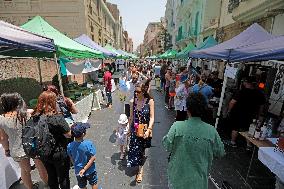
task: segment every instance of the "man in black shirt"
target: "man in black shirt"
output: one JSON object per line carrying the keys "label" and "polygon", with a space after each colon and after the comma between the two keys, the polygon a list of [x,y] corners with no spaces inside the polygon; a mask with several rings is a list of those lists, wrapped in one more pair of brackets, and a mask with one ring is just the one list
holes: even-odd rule
{"label": "man in black shirt", "polygon": [[238,134],[239,131],[247,131],[249,127],[250,124],[254,118],[258,118],[263,106],[264,105],[266,101],[265,97],[263,93],[257,89],[255,87],[254,83],[255,81],[253,77],[248,77],[244,80],[242,88],[237,94],[235,94],[229,104],[228,114],[230,118],[230,123],[232,127],[232,131],[230,144],[232,147],[236,147],[236,141]]}

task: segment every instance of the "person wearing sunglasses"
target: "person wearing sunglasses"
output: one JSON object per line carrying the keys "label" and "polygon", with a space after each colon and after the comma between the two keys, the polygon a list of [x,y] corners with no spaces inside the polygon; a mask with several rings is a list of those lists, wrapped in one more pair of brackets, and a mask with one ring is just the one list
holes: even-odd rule
{"label": "person wearing sunglasses", "polygon": [[[130,133],[130,139],[128,156],[127,167],[139,167],[139,170],[136,176],[136,182],[141,184],[143,177],[143,166],[145,162],[145,152],[146,148],[151,148],[152,131],[154,123],[154,102],[153,98],[149,95],[148,91],[148,87],[146,85],[147,80],[143,82],[136,85],[135,90],[134,98],[131,102],[130,114],[129,123],[131,124]],[[140,127],[140,125],[148,125],[145,128],[143,137],[137,135],[137,127]]]}

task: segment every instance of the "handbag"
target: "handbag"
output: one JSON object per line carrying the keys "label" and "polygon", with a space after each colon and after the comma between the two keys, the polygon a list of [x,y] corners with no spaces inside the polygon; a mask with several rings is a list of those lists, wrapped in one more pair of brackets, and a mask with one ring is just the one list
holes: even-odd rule
{"label": "handbag", "polygon": [[[140,138],[143,138],[145,134],[145,132],[146,132],[148,128],[148,124],[146,124],[134,123],[135,131],[136,136]],[[133,119],[135,123],[135,114],[133,111],[134,115],[134,119]],[[151,131],[149,137],[152,137]],[[141,118],[139,115],[139,118],[138,116],[140,122]],[[136,103],[134,104],[136,105]],[[136,108],[136,106],[134,107]],[[143,103],[144,105],[144,102]]]}

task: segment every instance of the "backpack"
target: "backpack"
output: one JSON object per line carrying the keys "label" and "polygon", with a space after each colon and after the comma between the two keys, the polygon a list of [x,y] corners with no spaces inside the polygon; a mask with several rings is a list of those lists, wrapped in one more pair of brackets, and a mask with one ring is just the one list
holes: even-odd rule
{"label": "backpack", "polygon": [[35,117],[31,117],[31,119],[27,121],[26,125],[23,127],[22,132],[22,144],[25,152],[28,157],[35,158],[45,158],[49,157],[52,153],[56,145],[56,142],[52,134],[51,134],[49,130],[49,126],[46,119],[46,116],[33,116]]}

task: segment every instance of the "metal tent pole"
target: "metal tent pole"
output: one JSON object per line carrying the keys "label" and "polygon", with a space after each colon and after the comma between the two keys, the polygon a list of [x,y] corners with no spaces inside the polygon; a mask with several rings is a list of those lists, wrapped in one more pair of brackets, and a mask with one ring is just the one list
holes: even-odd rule
{"label": "metal tent pole", "polygon": [[58,77],[59,84],[60,90],[61,95],[64,97],[64,95],[62,81],[61,75],[60,66],[57,61],[58,60],[57,57],[56,53],[54,53],[54,58],[56,66]]}

